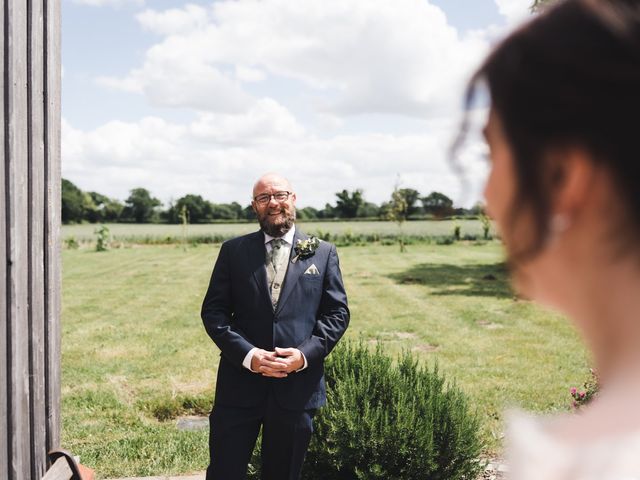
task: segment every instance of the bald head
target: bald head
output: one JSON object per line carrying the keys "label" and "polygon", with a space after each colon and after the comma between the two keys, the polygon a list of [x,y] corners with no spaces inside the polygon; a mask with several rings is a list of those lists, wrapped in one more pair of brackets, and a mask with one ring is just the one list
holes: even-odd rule
{"label": "bald head", "polygon": [[292,186],[288,179],[276,173],[268,173],[261,176],[254,185],[253,190],[253,197],[254,197],[262,193],[269,193],[272,191],[279,191],[283,190],[292,192]]}
{"label": "bald head", "polygon": [[289,181],[280,175],[273,173],[268,173],[259,178],[255,184],[253,190],[253,196],[252,207],[264,232],[274,237],[281,237],[289,231],[293,225],[295,220],[295,206],[296,196]]}

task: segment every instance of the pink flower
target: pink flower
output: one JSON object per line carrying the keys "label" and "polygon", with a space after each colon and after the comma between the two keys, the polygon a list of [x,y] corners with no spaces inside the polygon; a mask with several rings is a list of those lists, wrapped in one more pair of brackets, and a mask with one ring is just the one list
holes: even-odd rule
{"label": "pink flower", "polygon": [[573,386],[570,390],[570,394],[573,396],[575,396],[575,395],[577,391],[578,390],[574,387]]}

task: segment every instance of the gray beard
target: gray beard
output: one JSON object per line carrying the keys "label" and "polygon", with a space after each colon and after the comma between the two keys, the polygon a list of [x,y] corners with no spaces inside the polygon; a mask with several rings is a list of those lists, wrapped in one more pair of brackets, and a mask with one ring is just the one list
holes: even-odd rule
{"label": "gray beard", "polygon": [[278,238],[283,236],[293,227],[296,217],[295,210],[291,211],[286,217],[284,223],[279,225],[275,225],[268,223],[268,218],[266,215],[262,218],[259,218],[259,223],[263,232],[271,236]]}

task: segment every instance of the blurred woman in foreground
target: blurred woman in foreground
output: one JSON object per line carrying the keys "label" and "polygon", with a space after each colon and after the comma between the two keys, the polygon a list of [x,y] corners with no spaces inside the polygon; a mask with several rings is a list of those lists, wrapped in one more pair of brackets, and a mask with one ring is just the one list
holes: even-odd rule
{"label": "blurred woman in foreground", "polygon": [[471,103],[480,85],[486,86],[492,103],[484,133],[490,149],[491,171],[485,190],[487,209],[496,222],[505,243],[516,289],[526,296],[566,313],[580,330],[592,351],[602,388],[599,396],[582,412],[543,419],[518,414],[511,419],[509,441],[512,479],[605,479],[628,480],[640,477],[640,0],[567,0],[532,19],[497,46],[471,81],[467,102]]}

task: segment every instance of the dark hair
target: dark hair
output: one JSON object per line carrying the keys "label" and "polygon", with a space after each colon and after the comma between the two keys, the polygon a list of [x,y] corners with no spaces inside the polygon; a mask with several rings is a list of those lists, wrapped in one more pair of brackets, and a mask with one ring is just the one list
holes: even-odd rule
{"label": "dark hair", "polygon": [[[556,148],[577,147],[585,149],[595,162],[606,167],[614,180],[635,235],[640,229],[640,0],[565,0],[538,15],[510,35],[496,47],[471,79],[466,96],[467,112],[481,83],[488,87],[492,108],[501,121],[507,140],[513,152],[517,182],[517,198],[511,208],[512,225],[519,207],[531,208],[535,222],[534,237],[520,256],[534,255],[541,249],[548,234],[550,209],[548,190],[553,174],[546,165],[545,156]],[[461,143],[466,133],[466,118],[454,148]]]}

